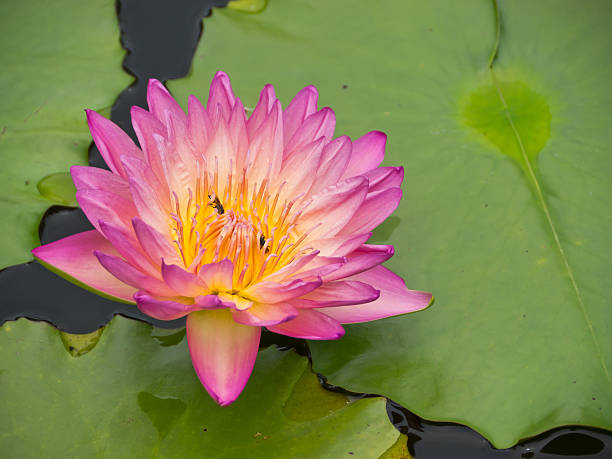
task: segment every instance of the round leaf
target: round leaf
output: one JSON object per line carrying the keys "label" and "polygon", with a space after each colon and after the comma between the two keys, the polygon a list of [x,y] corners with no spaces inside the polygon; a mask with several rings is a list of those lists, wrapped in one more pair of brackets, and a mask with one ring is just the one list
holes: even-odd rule
{"label": "round leaf", "polygon": [[[437,0],[432,2],[391,0],[375,5],[347,0],[289,0],[270,3],[263,13],[249,17],[229,10],[216,12],[206,24],[205,39],[198,50],[191,76],[170,86],[180,101],[190,94],[203,95],[213,73],[221,68],[231,76],[234,89],[247,106],[253,106],[262,85],[272,82],[285,105],[302,86],[313,84],[319,89],[321,105],[331,105],[337,116],[337,135],[358,136],[376,128],[389,134],[385,164],[405,166],[404,198],[395,214],[375,233],[375,240],[397,246],[389,267],[403,276],[410,288],[432,291],[437,299],[430,309],[416,314],[347,327],[347,335],[340,341],[312,343],[313,365],[333,383],[354,391],[384,394],[427,419],[464,423],[476,429],[499,447],[509,447],[519,440],[561,425],[579,424],[612,429],[612,352],[612,300],[607,278],[612,270],[612,219],[609,202],[612,191],[612,145],[611,36],[609,29],[612,12],[607,1],[503,1],[496,21],[495,2]],[[498,54],[492,52],[499,37]]]}
{"label": "round leaf", "polygon": [[25,319],[6,323],[0,330],[0,398],[4,401],[0,421],[0,450],[16,457],[181,457],[258,458],[281,457],[304,458],[320,457],[339,458],[352,453],[357,457],[378,457],[393,445],[400,435],[389,421],[382,398],[363,399],[349,404],[344,395],[327,391],[320,386],[305,357],[271,348],[261,351],[248,385],[237,401],[227,408],[216,405],[201,385],[192,367],[183,329],[170,334],[139,322],[117,317],[105,328],[96,345],[85,354],[68,353],[57,330],[43,322],[32,322]]}

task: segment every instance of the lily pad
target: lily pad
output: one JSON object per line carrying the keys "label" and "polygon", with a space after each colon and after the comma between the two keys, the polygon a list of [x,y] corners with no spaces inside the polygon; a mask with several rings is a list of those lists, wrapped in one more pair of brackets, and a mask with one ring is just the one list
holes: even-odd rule
{"label": "lily pad", "polygon": [[261,351],[247,388],[231,407],[220,407],[213,402],[201,385],[192,368],[185,338],[172,344],[158,339],[158,330],[148,325],[117,317],[106,327],[96,346],[84,355],[74,356],[67,352],[57,330],[45,323],[23,319],[5,324],[0,330],[0,397],[3,401],[0,423],[0,451],[15,457],[128,457],[132,458],[173,457],[263,458],[276,457],[308,458],[317,457],[339,458],[352,453],[357,457],[378,457],[391,448],[400,436],[388,419],[383,398],[363,399],[349,404],[344,395],[330,392],[312,383],[317,377],[310,369],[307,359],[292,352],[282,352],[272,348]]}
{"label": "lily pad", "polygon": [[121,49],[114,0],[94,0],[83,2],[64,0],[49,2],[41,0],[27,0],[19,2],[3,2],[0,6],[0,27],[4,33],[0,45],[0,87],[3,95],[0,104],[0,210],[2,216],[0,223],[0,268],[31,260],[30,250],[38,245],[38,224],[45,210],[52,204],[74,205],[74,199],[60,173],[66,173],[71,165],[87,163],[87,148],[91,141],[83,110],[89,108],[101,110],[110,107],[119,91],[129,83],[130,78],[120,67],[125,52]]}
{"label": "lily pad", "polygon": [[388,266],[403,276],[410,288],[433,291],[437,302],[428,310],[412,315],[349,326],[342,341],[312,343],[313,364],[330,382],[354,391],[384,394],[427,419],[468,424],[501,448],[560,425],[577,424],[612,429],[612,332],[612,290],[608,287],[612,264],[612,180],[612,115],[611,5],[604,1],[502,1],[497,12],[494,2],[437,0],[432,2],[391,0],[375,5],[347,0],[289,0],[270,3],[262,14],[249,16],[230,10],[216,11],[206,23],[206,36],[196,55],[191,75],[170,85],[178,100],[187,100],[187,94],[205,95],[207,84],[215,71],[225,69],[246,106],[254,106],[260,87],[272,82],[285,105],[302,86],[313,84],[319,89],[321,105],[330,105],[337,113],[337,133],[357,136],[376,128],[389,134],[385,164],[405,166],[404,198],[396,213],[374,236],[377,241],[395,244],[396,251]]}

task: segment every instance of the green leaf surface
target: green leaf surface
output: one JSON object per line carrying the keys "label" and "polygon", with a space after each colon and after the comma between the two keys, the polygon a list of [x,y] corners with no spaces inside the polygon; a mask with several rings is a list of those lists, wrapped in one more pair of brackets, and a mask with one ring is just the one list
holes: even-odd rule
{"label": "green leaf surface", "polygon": [[266,7],[269,0],[231,0],[227,5],[227,7],[234,10],[252,14],[261,13]]}
{"label": "green leaf surface", "polygon": [[[337,133],[355,137],[376,128],[389,134],[385,164],[405,166],[404,198],[395,214],[375,234],[375,241],[395,244],[396,251],[388,266],[404,277],[409,287],[434,292],[436,304],[421,313],[347,327],[347,335],[340,341],[312,343],[314,367],[332,382],[354,391],[384,394],[429,420],[462,422],[478,430],[498,447],[510,447],[520,439],[569,423],[612,429],[612,332],[612,291],[607,280],[612,270],[612,179],[612,116],[611,3],[604,1],[502,1],[499,7],[499,38],[494,3],[488,0],[384,1],[374,5],[346,0],[288,0],[271,2],[262,14],[247,17],[231,10],[217,11],[206,23],[205,39],[196,54],[192,75],[170,87],[181,102],[191,93],[205,97],[212,74],[221,69],[229,73],[235,90],[246,106],[253,107],[263,84],[272,82],[285,105],[300,88],[312,83],[319,89],[321,105],[329,105],[337,112]],[[491,72],[488,64],[498,37],[499,49]]]}
{"label": "green leaf surface", "polygon": [[74,205],[74,198],[59,173],[66,173],[72,164],[87,165],[87,148],[91,141],[83,109],[89,108],[103,111],[112,104],[119,91],[129,83],[130,77],[120,68],[124,53],[120,45],[114,0],[93,0],[82,2],[71,0],[59,0],[51,2],[40,0],[26,0],[18,2],[1,2],[0,7],[0,29],[4,32],[0,45],[0,87],[2,91],[0,110],[0,209],[2,216],[0,223],[0,268],[31,260],[30,250],[39,245],[38,226],[44,212],[51,204]]}
{"label": "green leaf surface", "polygon": [[84,355],[74,356],[67,352],[57,330],[47,324],[23,319],[5,324],[0,330],[0,398],[3,407],[0,419],[0,457],[127,457],[132,458],[169,457],[261,458],[336,458],[348,456],[374,458],[380,456],[395,443],[400,435],[387,418],[384,398],[372,398],[349,403],[343,395],[326,391],[318,383],[305,357],[269,348],[260,352],[252,375],[244,392],[234,404],[228,407],[218,407],[203,388],[193,371],[183,329],[175,332],[161,331],[139,322],[117,317],[105,328],[97,344]]}
{"label": "green leaf surface", "polygon": [[52,202],[67,206],[78,206],[76,199],[76,188],[69,172],[60,172],[58,173],[50,174],[40,180],[37,185],[40,195]]}

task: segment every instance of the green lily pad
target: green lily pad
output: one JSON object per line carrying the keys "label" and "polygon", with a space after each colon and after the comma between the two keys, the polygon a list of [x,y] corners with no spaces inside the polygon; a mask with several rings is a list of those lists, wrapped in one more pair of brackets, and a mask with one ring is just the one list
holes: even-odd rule
{"label": "green lily pad", "polygon": [[61,172],[48,175],[40,180],[37,185],[40,195],[53,202],[66,206],[78,206],[76,199],[76,187],[75,187],[69,172]]}
{"label": "green lily pad", "polygon": [[49,2],[38,0],[28,0],[19,2],[4,2],[0,7],[0,27],[4,33],[0,44],[0,87],[3,95],[0,107],[0,210],[2,217],[0,221],[0,268],[31,260],[30,250],[39,245],[38,226],[44,212],[51,204],[74,205],[74,197],[60,174],[67,173],[71,164],[87,165],[87,148],[91,141],[83,109],[88,108],[102,110],[111,106],[116,96],[132,79],[120,68],[124,53],[120,45],[114,0],[95,0],[83,2],[64,0]]}
{"label": "green lily pad", "polygon": [[280,457],[304,458],[345,457],[351,452],[357,457],[378,457],[390,448],[400,436],[388,419],[383,398],[365,399],[350,403],[342,394],[329,392],[312,382],[318,380],[304,357],[270,348],[260,352],[253,374],[244,392],[234,404],[228,407],[218,407],[205,391],[193,371],[185,338],[172,344],[158,339],[159,333],[149,325],[117,317],[107,326],[95,347],[84,355],[74,356],[67,352],[57,330],[47,324],[23,319],[5,324],[0,330],[0,397],[3,402],[0,424],[0,451],[15,457],[126,457],[134,458],[173,457],[259,458]]}
{"label": "green lily pad", "polygon": [[[216,11],[206,23],[205,38],[196,54],[192,74],[170,87],[181,102],[191,93],[204,97],[213,72],[222,69],[229,73],[235,90],[247,106],[254,106],[261,86],[272,82],[285,105],[300,88],[312,83],[319,88],[321,105],[329,105],[337,112],[337,133],[357,136],[376,128],[389,134],[385,164],[405,166],[404,198],[396,213],[375,234],[374,240],[396,244],[396,253],[387,265],[404,277],[410,288],[433,291],[437,303],[421,313],[347,327],[347,334],[341,341],[312,343],[314,367],[333,383],[354,391],[384,394],[427,419],[465,423],[482,433],[498,447],[510,447],[519,440],[561,425],[578,424],[612,429],[612,332],[612,294],[607,281],[612,269],[612,179],[612,115],[611,5],[604,1],[503,1],[499,9],[501,35],[497,36],[495,2],[438,0],[432,2],[393,0],[377,5],[347,0],[289,0],[270,3],[262,14],[249,16],[228,10]],[[497,59],[492,51],[499,37]]]}
{"label": "green lily pad", "polygon": [[234,10],[252,14],[259,13],[263,11],[267,7],[268,0],[232,0],[228,3],[227,7]]}

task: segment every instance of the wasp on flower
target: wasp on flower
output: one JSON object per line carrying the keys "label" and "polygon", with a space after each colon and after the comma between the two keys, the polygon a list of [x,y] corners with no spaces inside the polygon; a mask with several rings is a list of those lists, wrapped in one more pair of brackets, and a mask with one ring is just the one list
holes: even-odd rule
{"label": "wasp on flower", "polygon": [[256,359],[262,327],[287,336],[317,340],[338,339],[345,333],[341,324],[363,322],[420,310],[430,305],[432,294],[407,289],[402,279],[380,264],[393,256],[393,246],[367,244],[371,231],[392,213],[400,202],[403,167],[381,167],[387,136],[375,130],[354,141],[345,136],[334,138],[335,118],[331,108],[317,109],[318,93],[312,85],[301,90],[283,111],[271,85],[266,85],[252,114],[248,118],[241,100],[234,96],[227,74],[218,71],[212,82],[206,107],[194,96],[189,97],[187,115],[158,80],[150,80],[147,97],[149,111],[134,106],[131,113],[140,148],[116,125],[95,112],[87,111],[88,124],[95,142],[110,170],[77,166],[71,168],[79,205],[95,228],[34,249],[33,254],[46,265],[107,296],[134,303],[144,314],[165,321],[187,316],[187,338],[194,369],[207,391],[220,406],[232,403],[245,387]]}

